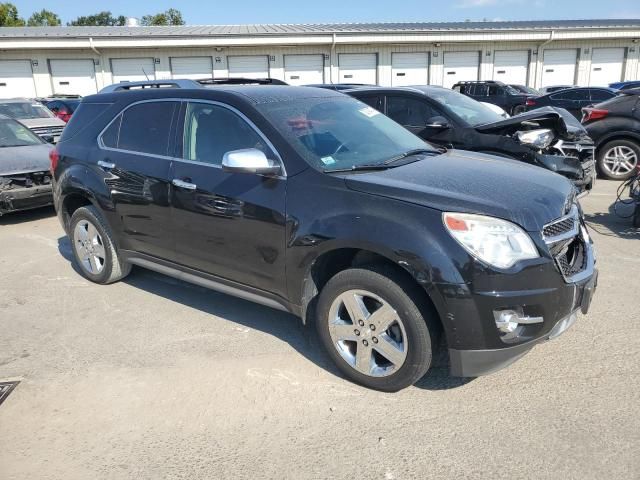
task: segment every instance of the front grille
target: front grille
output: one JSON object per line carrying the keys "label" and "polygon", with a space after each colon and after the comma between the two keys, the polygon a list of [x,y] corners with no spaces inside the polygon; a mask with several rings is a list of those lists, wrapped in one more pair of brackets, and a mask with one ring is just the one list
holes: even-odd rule
{"label": "front grille", "polygon": [[579,208],[574,205],[568,214],[548,224],[543,227],[543,237],[560,273],[567,282],[577,281],[580,277],[576,277],[589,269],[590,264],[588,238],[587,234],[582,232]]}
{"label": "front grille", "polygon": [[543,234],[545,238],[550,238],[557,237],[561,235],[565,234],[574,230],[575,222],[575,218],[567,217],[549,225],[545,226],[543,230]]}
{"label": "front grille", "polygon": [[32,132],[40,136],[61,136],[64,126],[51,126],[49,127],[35,127],[31,128]]}
{"label": "front grille", "polygon": [[593,160],[594,156],[595,146],[591,143],[569,142],[560,140],[552,147],[556,150],[563,156],[577,158],[582,163]]}

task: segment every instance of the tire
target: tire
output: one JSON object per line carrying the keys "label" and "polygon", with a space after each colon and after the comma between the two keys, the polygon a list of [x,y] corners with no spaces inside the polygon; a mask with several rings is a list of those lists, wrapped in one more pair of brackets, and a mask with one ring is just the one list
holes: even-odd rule
{"label": "tire", "polygon": [[[435,336],[437,322],[435,312],[426,302],[420,289],[392,269],[374,266],[344,270],[332,277],[323,288],[319,296],[315,321],[319,336],[330,357],[342,373],[351,380],[366,387],[387,392],[395,392],[411,385],[424,376],[431,366],[434,348],[437,343]],[[358,317],[360,323],[351,317]]]}
{"label": "tire", "polygon": [[120,280],[130,273],[131,265],[121,259],[117,251],[110,228],[98,210],[93,206],[85,206],[77,209],[71,217],[69,235],[72,245],[72,251],[76,265],[84,277],[97,284],[109,284]]}
{"label": "tire", "polygon": [[634,175],[637,166],[640,159],[640,144],[630,140],[620,139],[611,141],[599,148],[597,154],[597,163],[599,171],[605,178],[618,181],[625,180]]}

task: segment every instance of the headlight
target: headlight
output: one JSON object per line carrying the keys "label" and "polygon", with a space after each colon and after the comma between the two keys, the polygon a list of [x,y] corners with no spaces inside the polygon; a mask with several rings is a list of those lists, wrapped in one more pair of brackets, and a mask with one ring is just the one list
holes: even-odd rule
{"label": "headlight", "polygon": [[516,131],[516,137],[521,143],[542,149],[548,147],[554,139],[554,134],[552,130],[548,129],[535,129],[537,130],[521,131]]}
{"label": "headlight", "polygon": [[444,212],[443,217],[443,222],[446,228],[456,241],[466,249],[471,255],[488,264],[500,268],[509,268],[518,261],[528,259],[538,258],[539,254],[533,242],[528,234],[518,226],[510,222],[492,217],[472,214],[450,213]]}

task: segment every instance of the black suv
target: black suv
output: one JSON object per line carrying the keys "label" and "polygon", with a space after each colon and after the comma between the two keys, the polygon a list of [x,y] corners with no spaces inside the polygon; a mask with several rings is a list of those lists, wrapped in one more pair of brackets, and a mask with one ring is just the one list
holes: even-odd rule
{"label": "black suv", "polygon": [[589,134],[596,143],[596,155],[598,167],[602,175],[612,180],[625,180],[634,175],[636,169],[640,163],[640,88],[621,91],[620,95],[592,107],[584,108],[582,121]]}
{"label": "black suv", "polygon": [[51,156],[56,208],[82,275],[104,285],[122,279],[134,264],[299,315],[305,322],[314,319],[321,341],[341,371],[355,382],[380,390],[394,391],[412,384],[429,370],[440,333],[444,333],[453,375],[472,376],[489,373],[518,359],[536,344],[561,334],[576,320],[578,311],[587,312],[596,280],[593,248],[571,185],[565,178],[529,165],[475,153],[437,150],[372,108],[352,98],[330,90],[282,86],[203,86],[182,82],[181,87],[120,90],[84,98]]}
{"label": "black suv", "polygon": [[483,102],[490,103],[498,106],[511,115],[516,115],[524,111],[527,99],[533,96],[529,94],[525,94],[510,86],[498,81],[466,81],[457,83],[452,86],[453,90],[468,96],[478,101]]}
{"label": "black suv", "polygon": [[543,167],[567,177],[573,182],[579,194],[586,194],[592,187],[596,176],[595,163],[593,157],[594,146],[586,131],[578,121],[565,111],[548,107],[505,119],[485,105],[449,89],[433,86],[419,87],[366,87],[344,92],[370,105],[428,142],[448,148],[456,148],[512,158]]}

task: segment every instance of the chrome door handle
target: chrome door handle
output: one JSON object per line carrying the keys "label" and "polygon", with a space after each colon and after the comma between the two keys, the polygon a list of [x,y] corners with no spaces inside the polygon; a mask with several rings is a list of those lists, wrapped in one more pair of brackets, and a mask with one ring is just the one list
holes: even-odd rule
{"label": "chrome door handle", "polygon": [[105,169],[110,170],[115,168],[115,164],[110,162],[100,161],[98,161],[97,164],[100,167]]}
{"label": "chrome door handle", "polygon": [[191,183],[178,179],[173,179],[172,182],[173,185],[179,188],[181,188],[189,190],[196,190],[197,186],[196,184]]}

